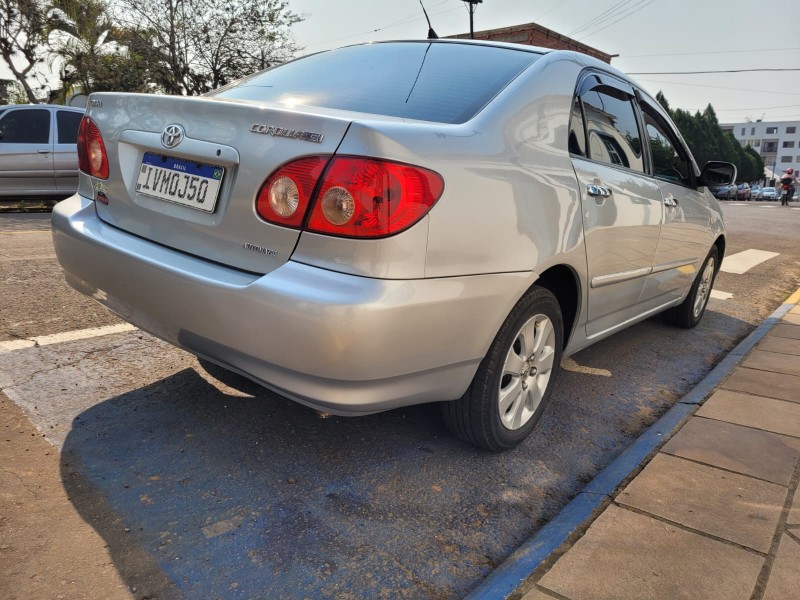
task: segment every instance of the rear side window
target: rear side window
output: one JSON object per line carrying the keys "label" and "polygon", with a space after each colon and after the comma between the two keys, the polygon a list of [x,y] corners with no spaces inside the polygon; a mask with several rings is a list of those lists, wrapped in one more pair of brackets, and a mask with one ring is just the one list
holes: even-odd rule
{"label": "rear side window", "polygon": [[314,106],[447,123],[463,123],[471,118],[524,69],[541,56],[535,53],[502,48],[451,43],[411,43],[382,43],[349,47],[313,55],[270,69],[209,95],[218,97],[272,102],[289,106]]}
{"label": "rear side window", "polygon": [[632,101],[621,93],[613,93],[609,88],[603,87],[586,92],[581,96],[587,133],[588,153],[590,159],[644,172],[641,138]]}
{"label": "rear side window", "polygon": [[58,139],[57,143],[62,144],[76,144],[78,131],[83,114],[78,112],[59,110],[56,115],[58,135]]}
{"label": "rear side window", "polygon": [[0,143],[50,143],[50,112],[45,109],[19,109],[5,113],[0,121]]}

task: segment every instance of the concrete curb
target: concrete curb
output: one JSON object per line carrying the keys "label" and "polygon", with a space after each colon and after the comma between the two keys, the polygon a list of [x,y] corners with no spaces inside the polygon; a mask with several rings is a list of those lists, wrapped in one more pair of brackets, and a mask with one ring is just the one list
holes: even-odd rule
{"label": "concrete curb", "polygon": [[615,491],[662,443],[666,441],[731,372],[741,360],[800,300],[800,288],[740,343],[688,393],[651,426],[611,463],[598,474],[558,515],[515,551],[476,588],[467,596],[465,600],[496,600],[505,599],[516,590],[529,575],[537,568],[575,532],[583,528],[601,506],[612,497]]}

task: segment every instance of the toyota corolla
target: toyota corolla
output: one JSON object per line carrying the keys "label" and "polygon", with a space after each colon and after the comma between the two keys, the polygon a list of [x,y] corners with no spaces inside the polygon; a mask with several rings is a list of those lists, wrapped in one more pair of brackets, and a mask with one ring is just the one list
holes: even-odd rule
{"label": "toyota corolla", "polygon": [[322,412],[359,416],[416,403],[439,402],[449,429],[466,441],[493,451],[514,447],[530,433],[552,394],[560,359],[658,312],[679,326],[694,327],[702,317],[726,244],[722,214],[707,185],[731,183],[736,177],[733,165],[709,162],[701,171],[663,108],[637,84],[611,66],[582,54],[507,44],[430,40],[359,45],[311,55],[261,72],[199,98],[113,93],[92,94],[79,136],[80,178],[78,194],[58,205],[53,214],[54,246],[69,283],[139,328]]}

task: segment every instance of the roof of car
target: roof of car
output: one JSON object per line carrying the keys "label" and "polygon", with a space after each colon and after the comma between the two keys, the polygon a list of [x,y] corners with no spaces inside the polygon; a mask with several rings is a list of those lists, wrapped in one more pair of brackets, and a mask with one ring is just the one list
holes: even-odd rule
{"label": "roof of car", "polygon": [[[508,49],[526,51],[539,54],[546,54],[554,51],[554,49],[507,42],[484,40],[454,39],[444,38],[437,38],[435,39],[405,39],[385,40],[370,42],[366,44],[393,43],[404,43],[408,42],[419,43],[438,43],[468,45],[477,45],[506,48]],[[361,44],[352,44],[355,45],[363,45]]]}
{"label": "roof of car", "polygon": [[85,112],[85,108],[63,105],[43,103],[39,103],[35,104],[31,103],[27,103],[25,104],[16,104],[0,105],[0,110],[12,108],[27,108],[31,107],[44,108],[54,108],[78,111]]}

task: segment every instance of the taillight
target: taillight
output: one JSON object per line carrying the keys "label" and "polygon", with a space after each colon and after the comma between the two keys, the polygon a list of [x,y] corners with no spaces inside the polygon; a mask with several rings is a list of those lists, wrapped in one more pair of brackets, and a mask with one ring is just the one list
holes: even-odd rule
{"label": "taillight", "polygon": [[328,157],[308,157],[289,163],[268,178],[259,192],[257,202],[257,213],[268,221],[293,227],[301,227],[310,207],[310,213],[304,227],[308,231],[338,236],[358,238],[375,238],[393,235],[411,226],[424,216],[441,196],[444,186],[441,176],[432,171],[407,164],[360,157],[334,157],[319,183],[319,177]]}
{"label": "taillight", "polygon": [[256,207],[257,213],[264,219],[270,222],[291,227],[301,227],[316,184],[328,159],[321,156],[311,156],[294,161],[282,167],[265,181],[258,193]]}
{"label": "taillight", "polygon": [[98,128],[92,119],[84,115],[81,122],[78,133],[77,144],[79,167],[81,171],[97,178],[103,179],[107,179],[109,174],[109,169],[108,160],[102,137]]}
{"label": "taillight", "polygon": [[310,231],[348,237],[367,238],[383,237],[397,233],[411,226],[427,213],[443,192],[443,180],[438,174],[426,169],[400,163],[356,157],[336,157],[326,172],[306,228]]}

